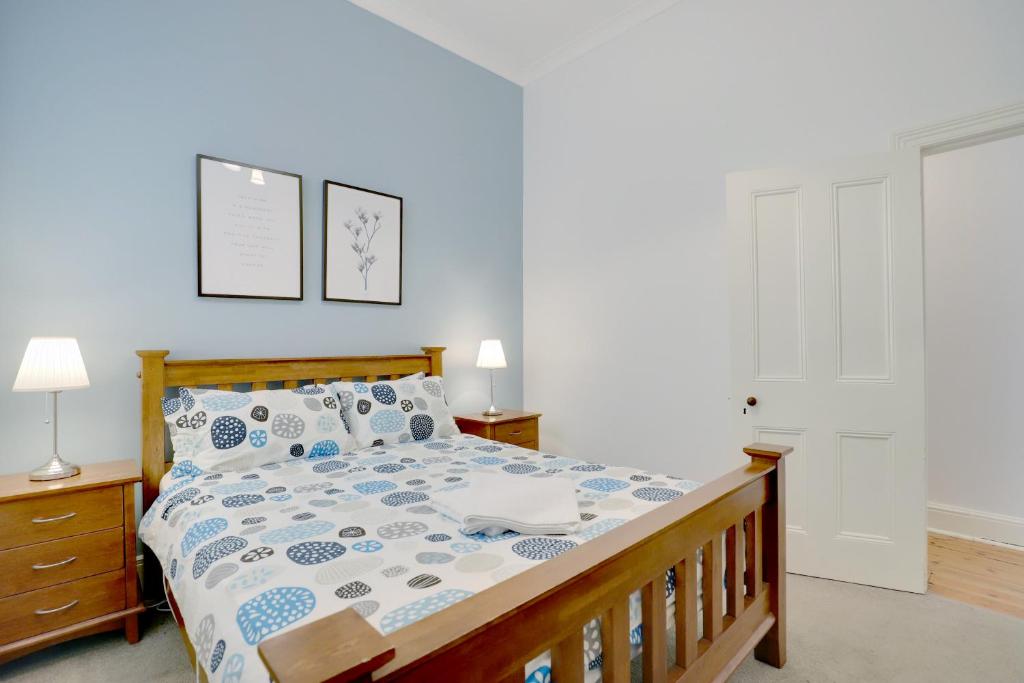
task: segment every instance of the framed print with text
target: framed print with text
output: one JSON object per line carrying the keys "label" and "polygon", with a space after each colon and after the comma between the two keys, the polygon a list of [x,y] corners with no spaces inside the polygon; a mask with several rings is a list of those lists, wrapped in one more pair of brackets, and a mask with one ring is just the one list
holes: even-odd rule
{"label": "framed print with text", "polygon": [[197,154],[198,295],[204,297],[222,297],[297,300],[303,299],[302,183],[300,175]]}

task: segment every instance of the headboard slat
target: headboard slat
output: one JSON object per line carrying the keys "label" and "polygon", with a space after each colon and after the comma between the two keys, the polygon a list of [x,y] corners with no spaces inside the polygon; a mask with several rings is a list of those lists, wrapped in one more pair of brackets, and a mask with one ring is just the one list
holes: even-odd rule
{"label": "headboard slat", "polygon": [[251,385],[252,390],[266,389],[269,382],[281,382],[284,388],[295,389],[301,381],[327,382],[326,378],[341,378],[344,382],[363,377],[372,382],[379,377],[397,377],[423,372],[434,375],[442,375],[442,354],[446,347],[422,347],[423,354],[304,358],[178,360],[167,360],[168,350],[143,350],[135,352],[141,358],[142,370],[139,375],[142,381],[142,442],[143,504],[145,510],[158,495],[160,480],[169,467],[165,462],[165,429],[161,401],[168,387],[216,386],[229,390],[235,385]]}
{"label": "headboard slat", "polygon": [[439,374],[431,358],[425,355],[404,355],[400,356],[382,356],[298,359],[251,359],[196,361],[167,361],[166,366],[166,386],[192,386],[293,380],[297,382],[316,377],[340,377],[351,378],[394,374],[407,375],[422,371]]}

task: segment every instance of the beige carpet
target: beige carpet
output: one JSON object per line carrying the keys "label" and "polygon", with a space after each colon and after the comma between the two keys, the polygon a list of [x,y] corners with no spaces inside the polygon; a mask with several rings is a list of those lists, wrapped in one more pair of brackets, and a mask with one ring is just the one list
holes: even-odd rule
{"label": "beige carpet", "polygon": [[[748,659],[732,679],[736,683],[759,681],[812,683],[896,681],[910,683],[970,682],[1019,683],[1024,680],[1024,621],[931,595],[920,596],[790,575],[789,662],[781,671]],[[104,634],[59,645],[0,667],[0,680],[15,682],[55,681],[65,683],[104,681],[145,681],[149,683],[186,683],[195,680],[174,622],[164,615],[149,614],[140,644],[129,646],[120,635]]]}

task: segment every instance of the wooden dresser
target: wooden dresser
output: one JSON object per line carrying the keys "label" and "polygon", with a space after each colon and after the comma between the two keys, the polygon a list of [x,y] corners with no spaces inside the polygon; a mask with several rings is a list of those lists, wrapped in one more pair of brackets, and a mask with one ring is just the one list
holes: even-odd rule
{"label": "wooden dresser", "polygon": [[82,466],[80,475],[56,481],[29,481],[26,474],[0,475],[0,663],[67,639],[124,627],[127,640],[133,644],[139,640],[138,615],[143,611],[136,573],[135,485],[142,479],[138,463],[126,460]]}
{"label": "wooden dresser", "polygon": [[460,431],[496,441],[512,444],[539,451],[539,419],[542,414],[538,413],[503,409],[503,414],[498,416],[488,416],[477,413],[458,415],[454,418]]}

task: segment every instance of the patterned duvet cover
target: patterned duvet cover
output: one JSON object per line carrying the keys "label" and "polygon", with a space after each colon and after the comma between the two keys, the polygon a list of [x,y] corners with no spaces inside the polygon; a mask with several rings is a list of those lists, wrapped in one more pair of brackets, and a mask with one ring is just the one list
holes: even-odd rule
{"label": "patterned duvet cover", "polygon": [[[386,635],[594,538],[699,486],[694,482],[632,469],[588,463],[465,435],[446,439],[370,448],[335,457],[297,460],[236,472],[206,473],[186,461],[178,463],[164,478],[161,495],[143,517],[138,537],[158,556],[177,601],[199,662],[212,681],[268,681],[268,675],[255,650],[260,640],[351,606]],[[481,469],[512,477],[567,477],[575,481],[583,526],[578,534],[567,536],[523,536],[510,532],[495,538],[461,533],[456,523],[438,514],[430,505],[431,491],[469,486],[463,475]],[[584,631],[588,683],[600,680],[600,626],[595,620]],[[550,657],[545,653],[528,664],[523,678],[530,683],[550,680]],[[640,640],[640,610],[638,594],[631,600],[632,640],[636,647]],[[666,598],[673,601],[671,580]]]}

